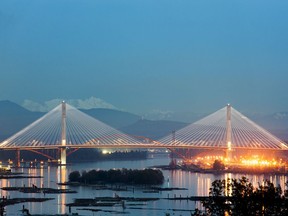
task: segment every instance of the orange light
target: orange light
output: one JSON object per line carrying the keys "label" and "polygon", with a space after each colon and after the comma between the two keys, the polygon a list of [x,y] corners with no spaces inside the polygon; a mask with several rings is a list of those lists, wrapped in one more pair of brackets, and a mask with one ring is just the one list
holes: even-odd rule
{"label": "orange light", "polygon": [[249,166],[254,166],[267,167],[271,167],[279,165],[273,158],[273,160],[261,159],[260,159],[257,155],[252,158],[246,159],[242,159],[241,161],[242,165]]}

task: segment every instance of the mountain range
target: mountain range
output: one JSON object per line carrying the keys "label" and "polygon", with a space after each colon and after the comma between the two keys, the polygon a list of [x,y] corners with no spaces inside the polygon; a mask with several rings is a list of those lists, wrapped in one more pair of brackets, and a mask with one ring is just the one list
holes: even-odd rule
{"label": "mountain range", "polygon": [[[165,120],[154,120],[144,119],[141,116],[127,112],[121,111],[115,109],[99,108],[92,108],[94,109],[80,110],[83,112],[123,132],[131,135],[147,137],[156,140],[161,138],[175,130],[178,130],[195,121],[205,116],[206,115],[195,114],[193,113],[189,115],[186,112],[187,120],[193,120],[192,122],[188,122]],[[3,140],[14,134],[45,114],[44,112],[40,112],[30,111],[13,102],[5,100],[7,101],[0,101],[0,140]],[[288,112],[281,112],[268,115],[251,114],[246,116],[281,139],[288,140]],[[170,119],[175,119],[176,116],[170,116]]]}

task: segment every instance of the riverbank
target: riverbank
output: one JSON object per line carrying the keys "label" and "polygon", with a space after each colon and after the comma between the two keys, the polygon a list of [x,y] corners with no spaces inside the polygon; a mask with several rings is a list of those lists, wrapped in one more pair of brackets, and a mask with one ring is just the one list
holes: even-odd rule
{"label": "riverbank", "polygon": [[179,170],[191,172],[209,174],[213,174],[218,175],[227,173],[238,174],[243,174],[243,175],[247,174],[254,175],[252,174],[259,175],[265,174],[274,175],[283,175],[288,176],[288,171],[274,169],[272,168],[267,168],[251,167],[247,168],[235,167],[229,167],[225,169],[221,170],[208,169],[204,169],[197,166],[184,166],[178,165],[174,166],[166,165],[158,165],[152,167],[155,168],[165,170]]}

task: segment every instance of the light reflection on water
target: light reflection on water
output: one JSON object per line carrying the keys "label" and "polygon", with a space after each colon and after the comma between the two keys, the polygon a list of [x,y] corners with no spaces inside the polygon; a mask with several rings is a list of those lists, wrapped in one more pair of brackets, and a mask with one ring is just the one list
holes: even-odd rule
{"label": "light reflection on water", "polygon": [[[78,191],[78,194],[28,194],[17,192],[0,190],[1,196],[7,196],[11,198],[22,197],[38,197],[55,198],[53,200],[42,203],[24,203],[25,207],[29,209],[31,214],[61,214],[68,213],[68,209],[64,204],[73,202],[73,198],[93,198],[99,196],[114,196],[116,192],[119,196],[152,197],[158,198],[200,196],[207,196],[212,182],[217,179],[240,178],[244,175],[240,174],[222,174],[218,175],[199,173],[194,173],[177,170],[173,171],[163,170],[165,181],[162,187],[173,187],[186,188],[189,190],[183,190],[163,191],[159,193],[142,193],[143,189],[138,189],[126,191],[96,190],[91,187],[70,187],[70,189]],[[30,175],[41,175],[45,178],[15,179],[2,179],[0,182],[0,187],[21,186],[32,186],[33,184],[39,187],[66,188],[65,186],[58,186],[56,182],[65,182],[70,172],[77,170],[82,171],[84,170],[97,169],[126,168],[136,169],[145,168],[156,165],[165,165],[169,163],[169,158],[164,157],[137,161],[112,161],[84,163],[75,164],[65,167],[49,167],[34,169],[18,169],[17,172],[23,172]],[[159,201],[151,202],[147,202],[147,205],[139,206],[127,206],[124,212],[130,212],[130,215],[149,215],[150,216],[165,215],[166,212],[176,216],[180,215],[185,216],[190,216],[190,211],[174,211],[171,209],[193,209],[202,207],[199,202],[185,201],[177,201],[160,199]],[[284,189],[287,176],[251,175],[246,175],[247,178],[251,180],[254,186],[258,186],[258,182],[262,183],[265,178],[271,181],[276,185],[280,185]],[[19,215],[23,204],[19,204],[6,207],[7,215]],[[72,208],[72,212],[77,212],[81,215],[93,215],[93,212],[83,211],[78,211],[77,208]],[[103,207],[100,209],[123,211],[121,205],[111,207]],[[147,208],[140,210],[130,209],[132,207]],[[112,215],[111,213],[103,212],[99,215]]]}
{"label": "light reflection on water", "polygon": [[[63,194],[59,194],[57,198],[58,200],[58,214],[63,214],[67,213],[65,211],[66,195],[65,193],[61,193]],[[62,166],[57,169],[57,182],[66,182],[67,180],[67,168],[64,166]],[[67,187],[63,186],[58,186],[58,189],[64,189]]]}

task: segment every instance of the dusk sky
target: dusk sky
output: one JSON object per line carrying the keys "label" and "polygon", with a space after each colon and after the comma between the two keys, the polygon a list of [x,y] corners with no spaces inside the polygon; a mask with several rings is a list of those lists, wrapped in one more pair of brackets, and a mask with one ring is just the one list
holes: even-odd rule
{"label": "dusk sky", "polygon": [[92,97],[99,98],[119,109],[135,113],[145,113],[153,110],[179,112],[211,113],[230,103],[240,111],[258,113],[270,113],[288,110],[288,0],[282,0],[237,0],[75,0],[0,0],[0,100],[10,100],[21,104],[25,99],[41,103],[54,99],[86,99]]}

